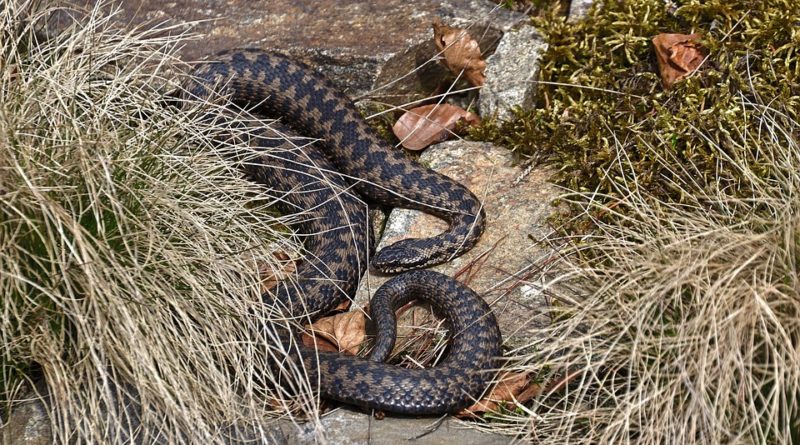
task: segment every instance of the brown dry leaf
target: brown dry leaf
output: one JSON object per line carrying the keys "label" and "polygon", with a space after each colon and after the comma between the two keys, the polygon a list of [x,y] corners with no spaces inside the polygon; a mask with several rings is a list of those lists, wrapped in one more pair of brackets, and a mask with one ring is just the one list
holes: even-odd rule
{"label": "brown dry leaf", "polygon": [[482,60],[479,44],[463,29],[450,27],[442,23],[440,19],[436,18],[433,23],[434,37],[435,43],[439,51],[441,51],[444,58],[443,62],[450,71],[457,75],[463,70],[465,78],[474,86],[482,86],[485,81],[485,74],[486,62]]}
{"label": "brown dry leaf", "polygon": [[476,125],[480,123],[480,118],[475,114],[450,104],[435,104],[421,106],[406,111],[393,126],[393,132],[400,139],[403,146],[410,150],[420,150],[434,143],[444,141],[460,121],[465,122],[470,125]]}
{"label": "brown dry leaf", "polygon": [[541,386],[531,382],[529,373],[513,372],[505,372],[500,379],[488,395],[471,406],[459,412],[456,416],[462,418],[474,418],[482,413],[490,411],[496,411],[501,404],[505,404],[510,402],[525,403],[541,393]]}
{"label": "brown dry leaf", "polygon": [[344,299],[342,302],[333,309],[333,312],[342,312],[347,311],[350,307],[352,300],[348,299]]}
{"label": "brown dry leaf", "polygon": [[316,347],[319,351],[338,352],[343,352],[350,355],[356,355],[366,336],[366,315],[361,311],[352,311],[323,318],[315,322],[311,327],[314,334],[313,336],[307,333],[303,333],[303,344],[309,347]]}
{"label": "brown dry leaf", "polygon": [[659,34],[652,39],[656,53],[663,85],[665,89],[670,87],[676,82],[684,78],[698,68],[706,57],[709,52],[699,44],[700,34]]}

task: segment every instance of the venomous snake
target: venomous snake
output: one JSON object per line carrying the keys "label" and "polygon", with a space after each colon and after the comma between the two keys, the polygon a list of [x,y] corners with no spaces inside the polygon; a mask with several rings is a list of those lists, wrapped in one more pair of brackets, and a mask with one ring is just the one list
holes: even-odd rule
{"label": "venomous snake", "polygon": [[[302,363],[322,396],[366,408],[405,414],[438,414],[458,411],[475,401],[487,387],[500,352],[500,333],[494,316],[486,303],[469,288],[442,274],[416,269],[448,261],[472,247],[483,232],[484,214],[479,201],[468,189],[449,178],[413,162],[385,143],[364,121],[351,101],[311,68],[281,55],[257,50],[236,50],[197,65],[182,94],[193,99],[206,100],[224,96],[258,114],[281,119],[278,124],[256,130],[251,143],[261,154],[242,163],[248,175],[268,188],[283,212],[300,213],[297,231],[303,235],[306,258],[297,268],[297,288],[283,282],[262,297],[267,301],[280,301],[293,314],[311,313],[314,320],[331,311],[346,298],[352,298],[368,263],[382,273],[402,273],[382,285],[371,301],[371,317],[377,329],[376,345],[368,359],[311,350],[301,352]],[[395,343],[395,308],[417,298],[429,301],[448,321],[450,336],[447,356],[436,366],[424,369],[404,369],[384,363]],[[404,240],[384,248],[372,257],[372,232],[363,197],[370,202],[425,211],[449,222],[449,230],[430,238]],[[286,142],[280,135],[298,133],[321,140],[301,147]]]}

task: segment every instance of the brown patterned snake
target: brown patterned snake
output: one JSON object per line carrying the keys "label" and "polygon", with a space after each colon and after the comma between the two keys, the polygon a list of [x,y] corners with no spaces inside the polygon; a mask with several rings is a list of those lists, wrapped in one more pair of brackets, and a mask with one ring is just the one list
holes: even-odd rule
{"label": "brown patterned snake", "polygon": [[[193,72],[194,79],[186,87],[187,96],[204,100],[222,94],[254,112],[282,120],[272,129],[322,139],[318,143],[300,148],[286,143],[267,128],[257,130],[254,145],[265,153],[244,166],[251,177],[267,186],[281,201],[282,212],[304,212],[297,231],[303,234],[307,259],[298,267],[299,289],[282,283],[263,297],[270,302],[276,298],[294,313],[310,312],[313,320],[326,314],[347,298],[351,298],[366,268],[371,244],[371,230],[364,203],[352,191],[372,202],[421,210],[446,220],[450,229],[432,238],[404,240],[384,248],[369,260],[373,268],[389,274],[445,262],[471,248],[483,232],[484,216],[479,200],[465,187],[410,160],[379,138],[363,119],[349,99],[309,67],[280,55],[261,51],[239,50],[215,57],[215,61],[202,63]],[[379,331],[375,349],[369,359],[308,350],[301,353],[303,363],[323,396],[368,408],[407,414],[436,414],[458,411],[470,404],[485,391],[500,353],[500,331],[488,305],[469,288],[437,272],[411,270],[391,279],[377,291],[371,303],[372,318]],[[435,366],[427,369],[404,369],[384,363],[395,342],[395,308],[417,298],[427,300],[447,319],[451,336],[447,356]]]}

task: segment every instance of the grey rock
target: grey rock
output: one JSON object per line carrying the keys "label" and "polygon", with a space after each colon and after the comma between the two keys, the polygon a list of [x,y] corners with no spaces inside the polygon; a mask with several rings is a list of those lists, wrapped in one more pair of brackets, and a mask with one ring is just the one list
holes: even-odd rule
{"label": "grey rock", "polygon": [[471,444],[504,445],[511,442],[510,438],[470,429],[459,421],[451,418],[437,419],[424,418],[388,417],[382,420],[377,420],[373,416],[347,409],[339,409],[322,417],[320,424],[322,430],[317,435],[311,425],[301,426],[299,432],[288,439],[287,445],[312,445],[318,443],[349,445],[390,445],[409,442],[420,445],[458,445]]}
{"label": "grey rock", "polygon": [[[55,438],[51,429],[50,408],[50,394],[45,380],[41,379],[36,382],[36,390],[28,388],[13,406],[8,420],[0,430],[0,445],[34,445],[54,443]],[[143,437],[144,432],[140,420],[140,408],[135,389],[127,385],[116,386],[113,382],[105,381],[108,392],[112,397],[113,415],[108,415],[109,423],[104,425],[93,425],[99,432],[103,432],[104,443],[113,444],[168,444],[165,438]],[[296,428],[288,421],[275,420],[266,422],[257,429],[252,427],[227,426],[220,428],[219,434],[229,445],[260,444],[280,444],[289,443],[289,438],[296,434]],[[110,422],[112,418],[124,422],[125,427],[119,428]],[[99,408],[106,411],[109,406],[103,406]]]}
{"label": "grey rock", "polygon": [[320,442],[345,445],[355,445],[368,444],[370,437],[370,425],[371,417],[367,414],[345,409],[339,409],[323,416],[320,420],[320,425],[315,425],[308,423],[300,426],[296,435],[289,439],[288,445],[313,445]]}
{"label": "grey rock", "polygon": [[507,32],[501,40],[494,54],[487,59],[486,80],[480,94],[479,106],[481,113],[484,117],[495,116],[501,119],[508,119],[512,114],[512,109],[516,106],[531,109],[534,105],[534,100],[539,74],[539,61],[542,55],[547,50],[547,45],[536,29],[530,26],[523,26],[516,30]]}
{"label": "grey rock", "polygon": [[40,398],[32,390],[27,392],[23,400],[15,406],[9,417],[0,428],[0,445],[44,445],[52,443],[52,438],[49,414]]}
{"label": "grey rock", "polygon": [[425,419],[393,418],[389,420],[372,420],[370,427],[370,438],[369,445],[392,445],[400,443],[412,443],[416,445],[435,445],[442,444],[465,445],[469,444],[492,445],[505,445],[512,442],[512,438],[490,434],[472,429],[464,425],[459,421],[449,417],[442,419]]}
{"label": "grey rock", "polygon": [[500,7],[497,3],[484,0],[446,0],[438,3],[442,6],[438,15],[452,26],[476,29],[482,31],[490,28],[499,30],[504,33],[509,31],[521,24],[528,21],[528,16]]}
{"label": "grey rock", "polygon": [[[224,442],[233,445],[309,445],[322,444],[359,445],[393,444],[411,441],[418,445],[438,444],[449,445],[477,444],[498,445],[510,443],[510,438],[469,429],[458,421],[451,418],[442,419],[395,417],[378,420],[368,414],[348,409],[339,409],[322,416],[318,423],[307,423],[296,425],[287,420],[276,420],[267,422],[258,428],[233,426],[223,429]],[[12,412],[11,416],[0,431],[0,445],[43,445],[53,443],[46,403],[47,396],[40,397],[30,392],[23,397],[27,400],[19,403]],[[150,443],[135,437],[122,440],[109,440],[109,443]],[[130,410],[129,415],[135,416],[136,410]],[[167,443],[162,440],[155,443]]]}
{"label": "grey rock", "polygon": [[594,0],[573,0],[570,2],[570,6],[568,14],[568,21],[573,23],[581,20],[586,17],[588,13],[594,2]]}
{"label": "grey rock", "polygon": [[[357,99],[368,94],[385,103],[400,104],[429,95],[448,74],[446,69],[432,59],[436,53],[431,25],[436,16],[452,26],[467,27],[480,44],[483,51],[488,52],[495,48],[503,33],[528,20],[525,15],[506,10],[487,0],[378,0],[240,0],[221,2],[217,0],[137,0],[121,2],[117,21],[131,26],[161,23],[178,26],[174,32],[193,31],[201,38],[185,43],[180,54],[187,61],[197,60],[230,48],[251,47],[274,49],[308,61],[329,77],[352,97]],[[94,4],[97,0],[76,0],[80,4]],[[63,27],[71,21],[63,19]]]}

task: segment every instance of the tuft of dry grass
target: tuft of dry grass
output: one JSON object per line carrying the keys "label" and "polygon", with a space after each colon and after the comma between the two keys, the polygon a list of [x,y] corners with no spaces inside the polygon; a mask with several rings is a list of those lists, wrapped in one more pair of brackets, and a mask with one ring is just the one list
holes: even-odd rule
{"label": "tuft of dry grass", "polygon": [[516,368],[535,371],[550,390],[530,406],[518,406],[515,412],[500,413],[486,428],[539,443],[622,444],[797,443],[800,393],[800,179],[800,125],[779,110],[741,96],[741,128],[730,128],[726,138],[713,140],[697,129],[693,130],[721,160],[716,166],[726,180],[706,183],[699,171],[677,171],[668,140],[655,147],[638,138],[636,145],[669,173],[662,178],[666,185],[682,192],[682,202],[666,201],[637,186],[637,178],[622,141],[616,141],[616,160],[603,174],[613,175],[620,186],[610,196],[576,193],[571,198],[593,222],[592,234],[572,240],[561,264],[562,273],[547,286],[554,300],[552,326],[531,333],[534,339],[522,350]]}
{"label": "tuft of dry grass", "polygon": [[[213,128],[196,109],[167,106],[163,95],[182,68],[173,54],[186,36],[164,37],[163,29],[121,31],[111,26],[114,14],[102,1],[90,12],[50,7],[46,1],[22,0],[3,2],[0,24],[0,308],[3,322],[0,326],[0,396],[3,419],[36,375],[44,376],[50,388],[51,426],[54,440],[94,443],[123,442],[133,437],[145,444],[158,438],[169,443],[217,443],[228,425],[251,426],[268,415],[293,413],[318,422],[318,401],[304,371],[288,364],[278,374],[269,364],[287,357],[269,323],[281,321],[262,303],[260,270],[280,271],[276,250],[296,254],[298,244],[285,235],[286,218],[274,216],[264,191],[243,177],[232,158],[247,148],[217,143]],[[44,39],[41,29],[56,13],[74,22],[63,33]]]}

